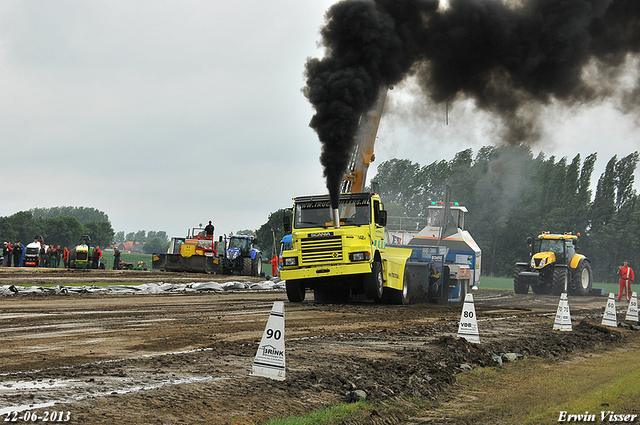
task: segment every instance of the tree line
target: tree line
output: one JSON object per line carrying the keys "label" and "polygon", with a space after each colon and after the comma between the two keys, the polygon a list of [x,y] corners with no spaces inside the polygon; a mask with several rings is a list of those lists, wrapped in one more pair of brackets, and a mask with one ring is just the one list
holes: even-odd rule
{"label": "tree line", "polygon": [[70,247],[76,246],[83,235],[89,235],[93,245],[98,245],[103,247],[110,246],[114,237],[114,232],[106,214],[93,208],[77,207],[57,207],[47,209],[39,208],[26,211],[21,211],[6,217],[0,217],[0,239],[13,243],[20,241],[26,245],[32,242],[36,236],[42,236],[45,243]]}
{"label": "tree line", "polygon": [[125,235],[124,230],[115,233],[105,212],[89,207],[81,207],[63,206],[48,208],[34,208],[27,211],[21,211],[7,217],[0,217],[0,240],[15,243],[19,241],[26,245],[33,241],[36,236],[41,236],[46,244],[66,246],[70,248],[75,246],[80,242],[82,235],[89,235],[93,246],[109,247],[114,243],[129,241],[144,243],[143,250],[148,253],[167,251],[169,239],[165,231],[150,231],[140,230],[136,232],[130,232]]}
{"label": "tree line", "polygon": [[491,146],[480,148],[474,159],[472,148],[457,153],[451,161],[442,160],[423,166],[406,159],[392,159],[379,165],[377,174],[372,180],[378,183],[381,196],[390,214],[406,217],[424,217],[431,201],[442,201],[445,185],[451,187],[451,199],[465,206],[469,212],[465,218],[465,226],[482,249],[482,274],[497,276],[512,276],[515,262],[528,259],[527,237],[546,231],[557,233],[571,232],[580,234],[579,250],[590,259],[595,281],[616,282],[615,268],[626,258],[632,265],[640,265],[640,205],[633,183],[639,155],[635,152],[621,158],[614,156],[608,161],[604,171],[597,181],[595,194],[591,193],[592,177],[597,156],[595,152],[583,160],[578,153],[569,163],[566,158],[547,157],[543,152],[535,156],[527,145]]}

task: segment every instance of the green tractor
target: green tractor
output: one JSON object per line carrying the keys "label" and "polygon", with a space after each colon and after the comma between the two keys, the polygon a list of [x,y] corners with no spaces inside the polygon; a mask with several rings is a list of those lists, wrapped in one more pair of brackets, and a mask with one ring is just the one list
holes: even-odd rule
{"label": "green tractor", "polygon": [[91,238],[87,235],[83,235],[81,239],[80,244],[70,250],[69,254],[68,265],[68,269],[83,269],[96,268],[105,269],[105,263],[100,263],[97,267],[93,263],[92,257],[93,255],[94,247],[91,247]]}
{"label": "green tractor", "polygon": [[536,238],[530,237],[526,240],[531,249],[529,262],[520,262],[516,263],[514,274],[514,293],[519,294],[527,294],[530,286],[534,293],[559,295],[566,292],[570,295],[586,296],[590,293],[592,285],[592,278],[590,262],[584,255],[576,253],[577,248],[578,236],[571,233],[557,234],[552,234],[548,232],[544,232]]}

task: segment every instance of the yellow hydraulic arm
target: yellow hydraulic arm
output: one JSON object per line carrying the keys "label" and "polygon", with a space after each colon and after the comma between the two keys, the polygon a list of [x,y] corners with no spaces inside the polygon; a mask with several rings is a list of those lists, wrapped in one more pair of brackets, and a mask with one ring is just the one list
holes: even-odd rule
{"label": "yellow hydraulic arm", "polygon": [[383,86],[380,91],[377,101],[369,112],[362,114],[355,137],[354,149],[350,160],[348,169],[343,179],[341,190],[342,193],[359,193],[364,191],[367,171],[371,162],[375,159],[374,152],[374,146],[388,88]]}

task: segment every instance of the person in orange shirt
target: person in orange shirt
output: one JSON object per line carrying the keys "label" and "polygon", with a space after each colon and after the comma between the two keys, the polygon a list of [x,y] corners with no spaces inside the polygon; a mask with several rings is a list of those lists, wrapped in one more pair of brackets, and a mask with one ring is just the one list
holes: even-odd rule
{"label": "person in orange shirt", "polygon": [[626,292],[626,299],[629,300],[631,299],[631,284],[634,280],[634,273],[632,268],[628,265],[628,261],[626,260],[623,262],[623,266],[619,266],[617,274],[620,276],[619,283],[620,287],[619,291],[618,300],[621,300],[622,294]]}

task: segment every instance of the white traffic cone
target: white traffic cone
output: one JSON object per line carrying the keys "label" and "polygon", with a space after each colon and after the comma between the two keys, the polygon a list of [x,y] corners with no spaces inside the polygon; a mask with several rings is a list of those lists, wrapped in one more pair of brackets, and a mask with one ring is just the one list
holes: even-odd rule
{"label": "white traffic cone", "polygon": [[615,298],[613,293],[610,293],[607,303],[602,322],[601,324],[607,326],[617,327],[617,318]]}
{"label": "white traffic cone", "polygon": [[631,298],[626,315],[625,320],[630,321],[634,321],[638,322],[639,320],[638,309],[637,292],[633,292]]}
{"label": "white traffic cone", "polygon": [[460,338],[464,338],[468,341],[474,343],[480,343],[480,341],[473,298],[472,294],[468,293],[465,298],[457,336]]}
{"label": "white traffic cone", "polygon": [[572,327],[570,315],[570,312],[567,295],[566,293],[562,293],[558,306],[554,324],[553,330],[568,331],[572,331]]}
{"label": "white traffic cone", "polygon": [[276,301],[273,306],[252,367],[250,376],[260,376],[270,378],[276,380],[285,380],[285,354],[284,331],[284,303],[281,301]]}

